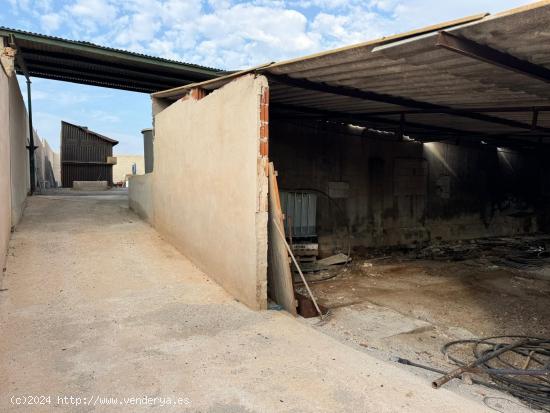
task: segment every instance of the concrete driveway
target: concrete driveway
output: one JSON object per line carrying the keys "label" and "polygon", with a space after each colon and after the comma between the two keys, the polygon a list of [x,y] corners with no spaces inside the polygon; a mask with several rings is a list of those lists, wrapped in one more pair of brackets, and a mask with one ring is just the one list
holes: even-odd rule
{"label": "concrete driveway", "polygon": [[0,295],[0,411],[52,411],[137,412],[142,411],[215,412],[485,412],[482,404],[445,389],[434,391],[427,379],[348,347],[279,311],[253,312],[234,300],[128,209],[126,195],[104,196],[39,196],[30,198],[23,220],[12,237]]}

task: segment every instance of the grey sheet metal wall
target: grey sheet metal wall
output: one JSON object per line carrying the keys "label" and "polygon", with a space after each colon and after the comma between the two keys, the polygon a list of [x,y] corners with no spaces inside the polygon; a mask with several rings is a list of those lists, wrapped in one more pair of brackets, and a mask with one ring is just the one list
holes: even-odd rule
{"label": "grey sheet metal wall", "polygon": [[63,187],[73,187],[73,181],[101,181],[106,180],[112,186],[112,164],[108,162],[108,157],[112,157],[113,152],[113,148],[118,142],[89,130],[87,128],[62,121],[61,130],[61,167],[62,183]]}
{"label": "grey sheet metal wall", "polygon": [[145,173],[149,173],[153,172],[154,164],[154,142],[153,129],[149,128],[141,130],[143,135],[144,145],[144,155]]}
{"label": "grey sheet metal wall", "polygon": [[292,237],[316,237],[316,216],[317,196],[315,193],[307,192],[280,191],[281,203],[282,210],[286,221],[286,225],[291,225]]}

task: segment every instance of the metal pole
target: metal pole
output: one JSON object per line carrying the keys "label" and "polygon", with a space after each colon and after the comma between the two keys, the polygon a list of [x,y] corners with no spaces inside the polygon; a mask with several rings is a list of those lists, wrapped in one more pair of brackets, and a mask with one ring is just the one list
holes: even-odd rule
{"label": "metal pole", "polygon": [[32,112],[31,89],[31,80],[27,75],[27,81],[28,107],[28,115],[29,137],[29,144],[27,147],[29,151],[30,177],[30,191],[31,195],[34,194],[36,188],[35,177],[35,149],[33,131]]}
{"label": "metal pole", "polygon": [[304,285],[318,313],[321,320],[323,320],[323,315],[311,290],[292,251],[289,245],[286,240],[285,236],[283,232],[273,217],[272,216],[272,220],[276,229],[280,236],[294,264],[298,271]]}

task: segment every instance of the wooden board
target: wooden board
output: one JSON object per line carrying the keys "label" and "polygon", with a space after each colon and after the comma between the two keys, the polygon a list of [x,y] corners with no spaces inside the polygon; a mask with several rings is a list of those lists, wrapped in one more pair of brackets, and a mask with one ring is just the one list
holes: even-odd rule
{"label": "wooden board", "polygon": [[268,294],[270,298],[291,314],[296,315],[296,302],[295,298],[289,258],[283,239],[275,227],[274,220],[276,221],[279,228],[284,231],[285,225],[284,225],[276,176],[273,163],[269,163],[269,218],[268,231],[269,235],[268,252]]}
{"label": "wooden board", "polygon": [[344,264],[349,261],[350,261],[350,257],[348,255],[341,253],[322,259],[318,260],[317,263],[318,264],[322,266],[329,266],[333,265]]}

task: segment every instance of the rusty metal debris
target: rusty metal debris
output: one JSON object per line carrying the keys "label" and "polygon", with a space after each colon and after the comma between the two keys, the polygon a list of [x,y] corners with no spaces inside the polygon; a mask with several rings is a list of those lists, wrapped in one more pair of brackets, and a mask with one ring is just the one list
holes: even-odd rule
{"label": "rusty metal debris", "polygon": [[[524,336],[496,336],[480,339],[457,340],[448,343],[441,349],[448,359],[459,366],[459,368],[435,381],[438,388],[445,383],[444,377],[451,379],[465,372],[487,375],[496,387],[509,393],[524,401],[531,407],[550,412],[550,339]],[[472,351],[473,361],[465,361],[464,356],[464,349]],[[456,354],[461,353],[461,358]],[[458,371],[458,375],[454,374]]]}
{"label": "rusty metal debris", "polygon": [[488,362],[492,359],[499,356],[504,353],[512,350],[527,343],[528,339],[521,339],[517,341],[502,347],[499,347],[490,352],[485,353],[482,357],[476,359],[466,365],[461,366],[445,374],[432,382],[432,388],[438,389],[449,381],[460,376],[464,373],[469,372],[478,372],[479,370],[475,368]]}
{"label": "rusty metal debris", "polygon": [[458,261],[482,258],[495,265],[507,268],[523,270],[538,270],[550,264],[550,237],[546,235],[529,235],[531,236],[486,238],[466,241],[432,243],[425,247],[412,251],[414,258],[448,261]]}

